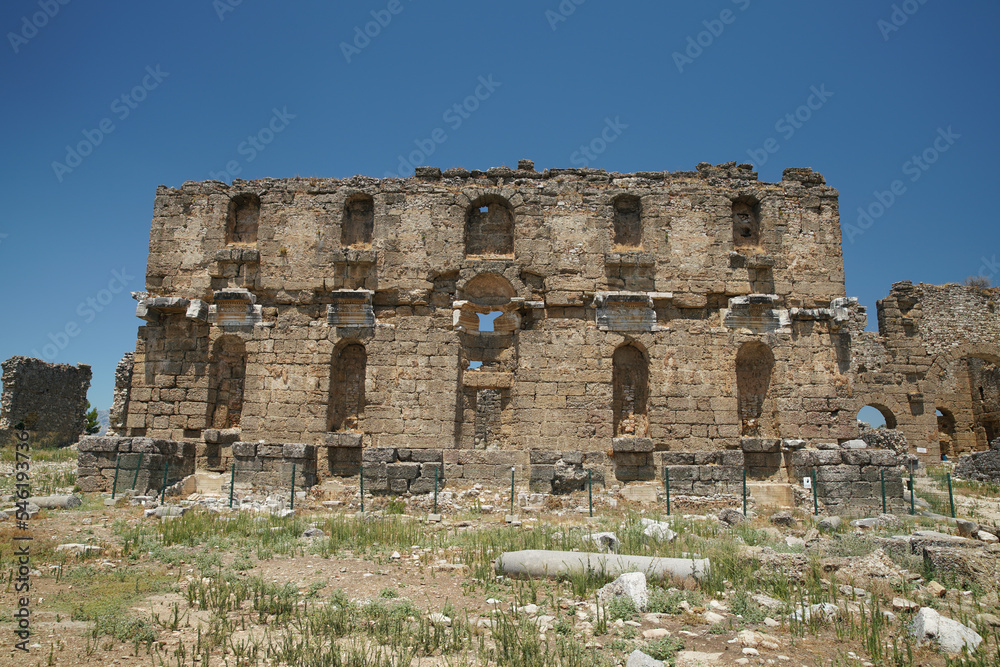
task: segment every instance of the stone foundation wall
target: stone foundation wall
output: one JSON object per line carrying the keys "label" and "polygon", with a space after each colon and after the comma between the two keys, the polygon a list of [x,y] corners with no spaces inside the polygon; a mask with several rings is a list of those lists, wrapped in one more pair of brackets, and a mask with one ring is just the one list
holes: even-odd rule
{"label": "stone foundation wall", "polygon": [[260,443],[234,442],[232,446],[232,459],[235,466],[235,483],[240,484],[248,484],[258,487],[279,487],[290,488],[292,481],[293,465],[295,476],[295,486],[304,488],[312,486],[316,483],[316,446],[297,443]]}
{"label": "stone foundation wall", "polygon": [[954,469],[955,476],[965,479],[996,484],[1000,479],[1000,437],[991,442],[991,450],[984,452],[979,452],[963,456],[958,461]]}
{"label": "stone foundation wall", "polygon": [[82,436],[78,444],[78,471],[77,484],[83,492],[111,492],[115,486],[116,462],[118,467],[118,479],[116,488],[119,493],[132,488],[141,494],[149,489],[162,490],[165,471],[167,486],[195,472],[195,443],[138,437],[94,436]]}
{"label": "stone foundation wall", "polygon": [[906,503],[903,497],[903,476],[906,457],[891,450],[875,449],[804,449],[790,453],[790,475],[792,480],[798,482],[816,472],[816,490],[818,499],[828,513],[855,513],[862,510],[878,513],[882,510],[881,480],[884,473],[887,510],[903,511]]}

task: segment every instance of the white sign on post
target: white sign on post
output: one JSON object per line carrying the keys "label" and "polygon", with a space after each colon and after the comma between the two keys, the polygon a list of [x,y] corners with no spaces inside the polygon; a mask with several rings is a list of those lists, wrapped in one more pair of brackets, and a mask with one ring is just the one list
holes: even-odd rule
{"label": "white sign on post", "polygon": [[811,477],[808,476],[803,478],[803,485],[804,489],[808,489],[807,490],[812,488],[812,481]]}

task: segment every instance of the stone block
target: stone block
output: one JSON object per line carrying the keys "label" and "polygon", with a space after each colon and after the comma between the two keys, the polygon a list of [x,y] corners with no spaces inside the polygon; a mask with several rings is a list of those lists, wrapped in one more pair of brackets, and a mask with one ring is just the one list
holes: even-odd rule
{"label": "stone block", "polygon": [[871,457],[871,464],[879,466],[898,466],[903,464],[903,458],[890,450],[869,450]]}
{"label": "stone block", "polygon": [[123,445],[129,446],[131,442],[130,438],[110,436],[81,436],[78,442],[78,452],[115,452],[120,451],[120,446]]}
{"label": "stone block", "polygon": [[446,478],[451,479],[460,479],[464,478],[464,466],[457,464],[446,464],[444,466],[444,473]]}
{"label": "stone block", "polygon": [[283,458],[283,445],[273,444],[259,444],[257,447],[257,456],[263,458]]}
{"label": "stone block", "polygon": [[662,465],[667,466],[675,466],[694,465],[695,461],[695,454],[690,452],[676,452],[669,451],[661,453],[662,457]]}
{"label": "stone block", "polygon": [[[365,482],[365,490],[368,492],[388,492],[390,489],[388,478],[382,476],[369,479],[366,475]],[[405,483],[407,480],[397,480]]]}
{"label": "stone block", "polygon": [[410,460],[414,462],[425,463],[441,463],[443,460],[443,452],[439,449],[412,449],[410,452]]}
{"label": "stone block", "polygon": [[562,452],[553,450],[540,450],[534,449],[529,451],[529,461],[532,466],[539,464],[552,465],[561,458]]}
{"label": "stone block", "polygon": [[362,462],[366,464],[369,463],[394,463],[397,459],[396,448],[373,448],[365,448],[362,453]]}
{"label": "stone block", "polygon": [[420,464],[414,463],[391,463],[386,465],[386,474],[389,479],[403,479],[407,480],[414,479],[420,475]]}
{"label": "stone block", "polygon": [[409,489],[409,480],[406,478],[388,478],[389,491],[393,493],[406,493]]}
{"label": "stone block", "polygon": [[845,464],[863,466],[861,465],[867,466],[871,461],[871,455],[868,450],[860,449],[851,449],[842,452],[842,459]]}
{"label": "stone block", "polygon": [[420,477],[424,477],[432,479],[435,477],[435,471],[439,479],[444,479],[444,464],[431,462],[429,463],[424,463],[420,464]]}
{"label": "stone block", "polygon": [[290,443],[282,445],[282,457],[288,459],[311,459],[315,458],[315,446],[313,445],[298,443]]}
{"label": "stone block", "polygon": [[[415,494],[433,493],[434,489],[434,480],[433,475],[430,477],[426,477],[422,476],[411,481],[409,485],[409,492]],[[439,491],[444,485],[443,479],[438,479],[438,487]]]}
{"label": "stone block", "polygon": [[383,478],[387,478],[387,471],[386,467],[390,464],[382,463],[363,463],[363,477],[366,479]]}
{"label": "stone block", "polygon": [[652,452],[655,448],[654,441],[650,438],[626,437],[613,438],[613,450],[616,454],[619,452]]}
{"label": "stone block", "polygon": [[667,467],[670,483],[673,485],[675,481],[696,481],[700,479],[700,466],[688,465],[676,465]]}
{"label": "stone block", "polygon": [[530,469],[530,480],[543,480],[551,482],[555,477],[555,465],[536,464],[538,465],[532,465]]}
{"label": "stone block", "polygon": [[561,459],[566,463],[572,465],[582,465],[583,463],[584,456],[582,451],[564,451]]}
{"label": "stone block", "polygon": [[773,438],[740,438],[740,447],[743,452],[766,453],[780,452],[781,440]]}
{"label": "stone block", "polygon": [[257,444],[248,442],[237,442],[232,445],[232,453],[234,457],[241,458],[254,458],[257,454]]}
{"label": "stone block", "polygon": [[860,470],[858,466],[841,465],[817,467],[817,482],[823,483],[828,482],[851,482],[860,481]]}

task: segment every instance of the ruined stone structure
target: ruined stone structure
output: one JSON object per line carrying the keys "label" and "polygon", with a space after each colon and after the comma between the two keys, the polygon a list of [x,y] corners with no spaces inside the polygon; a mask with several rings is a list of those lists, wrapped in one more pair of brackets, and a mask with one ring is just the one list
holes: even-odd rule
{"label": "ruined stone structure", "polygon": [[[956,419],[953,451],[980,446],[966,427],[995,417],[997,324],[986,305],[989,295],[964,288],[896,285],[878,310],[882,334],[865,332],[865,310],[845,295],[837,191],[810,169],[786,169],[780,183],[761,183],[749,165],[699,165],[697,171],[620,174],[594,169],[536,170],[529,160],[516,168],[485,170],[420,168],[412,179],[267,179],[251,182],[187,182],[177,189],[160,186],[156,196],[145,293],[138,296],[139,333],[122,435],[195,443],[198,468],[221,469],[240,461],[253,475],[269,472],[263,462],[289,445],[314,463],[314,478],[356,473],[363,460],[373,490],[422,492],[435,470],[445,479],[509,479],[511,467],[538,486],[563,489],[580,487],[585,467],[603,481],[657,479],[681,452],[705,466],[746,468],[757,479],[794,480],[801,463],[792,453],[858,437],[858,408],[874,404],[929,460],[939,455],[935,396],[955,396],[982,377],[983,398],[943,406]],[[955,317],[983,323],[975,332],[955,325]]]}
{"label": "ruined stone structure", "polygon": [[0,399],[0,431],[6,431],[19,426],[36,434],[36,441],[59,446],[73,444],[83,432],[86,422],[87,393],[92,376],[91,367],[85,364],[72,365],[62,364],[51,364],[38,359],[14,355],[2,364],[3,393]]}

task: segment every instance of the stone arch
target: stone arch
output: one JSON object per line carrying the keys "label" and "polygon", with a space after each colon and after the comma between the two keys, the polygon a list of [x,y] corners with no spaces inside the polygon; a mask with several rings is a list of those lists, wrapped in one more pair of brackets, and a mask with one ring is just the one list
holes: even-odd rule
{"label": "stone arch", "polygon": [[344,341],[335,348],[331,360],[328,411],[328,431],[359,431],[365,405],[365,385],[367,373],[367,354],[365,346],[357,341]]}
{"label": "stone arch", "polygon": [[898,413],[886,405],[886,403],[878,401],[870,401],[858,407],[859,408],[855,412],[856,414],[865,407],[870,407],[879,412],[885,421],[885,427],[888,429],[896,429],[898,424],[896,414]]}
{"label": "stone arch", "polygon": [[767,405],[774,402],[769,400],[769,390],[775,363],[774,356],[769,346],[759,341],[745,342],[739,349],[736,358],[736,371],[738,402],[738,410],[741,427],[741,437],[765,437],[774,435],[773,412]]}
{"label": "stone arch", "polygon": [[648,437],[649,429],[648,411],[649,395],[649,363],[647,353],[632,341],[621,345],[615,350],[612,360],[612,400],[614,437]]}
{"label": "stone arch", "polygon": [[733,242],[735,247],[752,247],[761,245],[761,208],[759,199],[752,195],[740,195],[732,201]]}
{"label": "stone arch", "polygon": [[256,244],[257,240],[261,202],[259,196],[253,193],[243,193],[235,196],[230,199],[227,211],[226,230],[226,244]]}
{"label": "stone arch", "polygon": [[[1000,352],[996,345],[977,343],[965,343],[938,355],[934,359],[926,376],[924,393],[933,399],[936,407],[946,405],[954,421],[954,425],[947,453],[954,455],[986,449],[990,441],[1000,435]],[[943,444],[940,419],[935,425],[934,439]]]}
{"label": "stone arch", "polygon": [[641,247],[642,231],[642,211],[641,200],[638,196],[631,194],[622,194],[615,197],[612,201],[613,222],[612,241],[615,246],[635,248]]}
{"label": "stone arch", "polygon": [[493,332],[510,333],[520,328],[521,318],[519,311],[523,300],[517,297],[517,289],[508,279],[501,275],[491,272],[484,272],[478,274],[458,287],[459,300],[454,302],[456,312],[454,324],[457,329],[470,333],[478,333],[480,329],[480,315],[488,316],[492,315]]}
{"label": "stone arch", "polygon": [[245,343],[239,336],[226,335],[218,338],[213,345],[210,362],[211,370],[211,387],[212,393],[210,422],[212,428],[223,429],[239,427],[243,406],[245,386],[247,357]]}
{"label": "stone arch", "polygon": [[345,201],[341,226],[341,245],[345,247],[370,245],[372,241],[374,225],[374,199],[370,194],[360,192],[349,195]]}
{"label": "stone arch", "polygon": [[465,255],[484,256],[512,256],[514,252],[514,213],[510,202],[505,198],[496,194],[486,194],[478,197],[471,202],[466,210],[465,221]]}

